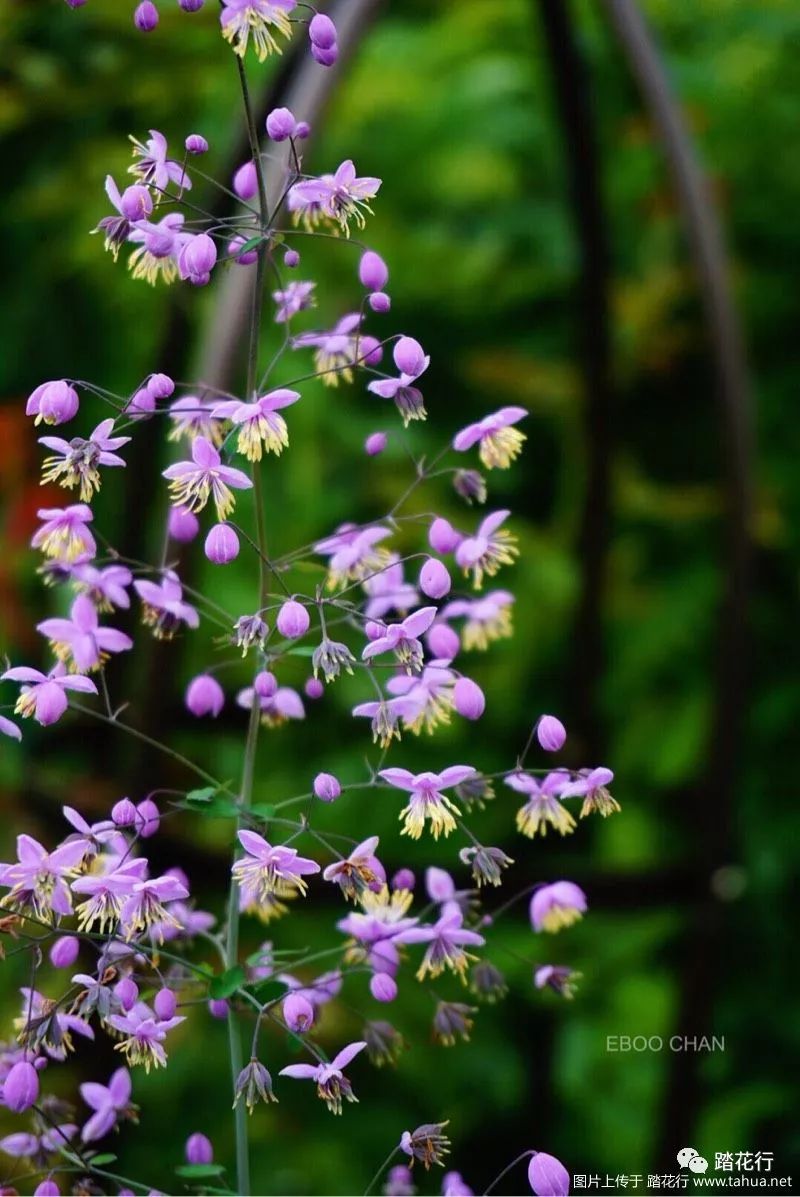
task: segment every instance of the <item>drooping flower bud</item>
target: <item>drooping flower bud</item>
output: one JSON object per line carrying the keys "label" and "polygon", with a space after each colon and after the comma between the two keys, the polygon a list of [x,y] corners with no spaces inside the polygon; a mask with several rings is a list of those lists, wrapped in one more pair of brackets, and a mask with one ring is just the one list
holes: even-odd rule
{"label": "drooping flower bud", "polygon": [[373,975],[370,980],[370,990],[373,997],[378,1001],[387,1003],[394,1001],[397,996],[398,988],[396,981],[389,973],[379,972]]}
{"label": "drooping flower bud", "polygon": [[288,108],[282,107],[271,110],[266,119],[266,131],[271,140],[278,142],[286,140],[294,135],[297,123],[293,114]]}
{"label": "drooping flower bud", "polygon": [[532,1192],[539,1197],[566,1197],[570,1190],[570,1175],[565,1167],[556,1157],[543,1152],[536,1152],[531,1158],[528,1168],[528,1179]]}
{"label": "drooping flower bud", "polygon": [[388,435],[384,432],[378,431],[369,435],[364,442],[364,449],[368,456],[375,456],[381,453],[386,447],[388,440]]}
{"label": "drooping flower bud", "polygon": [[39,1081],[36,1069],[29,1061],[19,1061],[11,1067],[4,1082],[3,1091],[3,1100],[5,1105],[15,1113],[21,1113],[28,1109],[37,1101],[39,1093]]}
{"label": "drooping flower bud", "polygon": [[57,968],[67,968],[73,965],[79,953],[80,945],[79,939],[74,936],[65,935],[57,938],[50,948],[49,957],[51,964]]}
{"label": "drooping flower bud", "polygon": [[283,1018],[290,1030],[299,1033],[304,1033],[310,1029],[314,1021],[314,1009],[311,1003],[301,994],[292,992],[283,1001],[282,1010]]}
{"label": "drooping flower bud", "polygon": [[198,11],[203,7],[205,0],[178,0],[179,6],[183,11],[192,13]]}
{"label": "drooping flower bud", "polygon": [[111,818],[116,827],[127,827],[132,826],[136,823],[137,817],[137,808],[131,800],[126,797],[114,804],[111,811]]}
{"label": "drooping flower bud", "polygon": [[426,369],[426,355],[421,345],[416,339],[404,336],[397,341],[393,354],[395,363],[400,371],[414,378],[421,374]]}
{"label": "drooping flower bud", "polygon": [[42,384],[31,393],[26,403],[26,414],[36,416],[35,423],[43,422],[49,425],[57,425],[71,420],[77,413],[79,406],[79,399],[76,390],[64,380],[54,380]]}
{"label": "drooping flower bud", "polygon": [[169,376],[162,372],[154,372],[148,378],[145,384],[147,390],[157,399],[165,399],[170,397],[173,393],[175,389],[175,381]]}
{"label": "drooping flower bud", "polygon": [[461,716],[470,720],[477,720],[483,715],[486,703],[484,694],[479,686],[469,678],[460,677],[454,686],[453,695],[454,704],[457,711]]}
{"label": "drooping flower bud", "polygon": [[238,168],[233,177],[233,190],[239,198],[246,201],[254,197],[258,191],[258,182],[256,169],[253,161],[248,161]]}
{"label": "drooping flower bud", "polygon": [[213,1160],[213,1146],[208,1137],[199,1132],[194,1132],[187,1140],[185,1146],[185,1159],[188,1164],[193,1165],[211,1164]]}
{"label": "drooping flower bud", "polygon": [[294,600],[289,600],[282,605],[277,616],[276,625],[280,634],[288,639],[296,639],[302,636],[307,632],[310,625],[310,617],[306,608],[300,603]]}
{"label": "drooping flower bud", "polygon": [[258,260],[258,250],[254,248],[249,249],[244,252],[239,252],[240,248],[247,244],[246,239],[240,235],[234,237],[228,242],[227,251],[228,255],[234,258],[239,265],[246,266],[251,264]]}
{"label": "drooping flower bud", "polygon": [[337,34],[335,24],[330,17],[322,13],[318,13],[310,20],[308,31],[311,43],[322,49],[328,49],[335,45],[337,40]]}
{"label": "drooping flower bud", "polygon": [[153,1007],[159,1019],[166,1021],[173,1017],[177,1008],[177,1000],[175,994],[171,989],[164,987],[158,991],[154,998]]}
{"label": "drooping flower bud", "polygon": [[367,250],[362,256],[359,265],[359,280],[366,289],[373,292],[382,291],[385,287],[389,277],[388,267],[382,258],[376,252]]}
{"label": "drooping flower bud", "polygon": [[185,703],[189,711],[198,718],[210,715],[216,718],[223,708],[225,699],[224,692],[219,682],[212,675],[203,674],[195,677],[188,685],[185,696]]}
{"label": "drooping flower bud", "polygon": [[208,1009],[211,1016],[218,1020],[223,1020],[227,1018],[229,1013],[229,1004],[226,999],[210,999],[208,1003]]}
{"label": "drooping flower bud", "polygon": [[149,189],[139,183],[126,188],[120,199],[120,207],[123,214],[129,221],[133,222],[146,219],[153,212],[153,201]]}
{"label": "drooping flower bud", "polygon": [[58,1186],[52,1179],[49,1178],[42,1181],[33,1191],[35,1197],[60,1197],[60,1190]]}
{"label": "drooping flower bud", "polygon": [[322,697],[325,690],[324,684],[321,680],[311,677],[307,679],[304,688],[304,692],[309,699],[315,700]]}
{"label": "drooping flower bud", "polygon": [[316,797],[321,800],[327,802],[333,802],[341,795],[341,784],[335,776],[329,773],[321,772],[315,777],[313,784],[313,791]]}
{"label": "drooping flower bud", "polygon": [[199,155],[207,152],[209,148],[209,144],[207,140],[204,136],[195,133],[188,136],[185,140],[185,147],[188,153],[195,155]]}
{"label": "drooping flower bud", "polygon": [[138,987],[131,977],[122,977],[114,988],[114,995],[118,999],[123,1010],[127,1012],[132,1009],[138,999]]}
{"label": "drooping flower bud", "polygon": [[181,278],[188,281],[197,286],[206,285],[209,281],[211,272],[216,264],[217,258],[217,248],[213,239],[207,233],[201,233],[194,236],[184,244],[178,255],[178,267]]}
{"label": "drooping flower bud", "polygon": [[256,676],[254,680],[254,688],[257,695],[262,698],[267,699],[273,697],[278,688],[278,681],[274,674],[269,671],[260,671]]}
{"label": "drooping flower bud", "polygon": [[559,719],[550,715],[542,715],[538,722],[536,732],[538,742],[545,751],[552,752],[560,751],[566,740],[566,729]]}
{"label": "drooping flower bud", "polygon": [[419,586],[423,594],[434,599],[439,599],[448,594],[451,588],[451,578],[449,572],[442,562],[435,558],[429,558],[422,566],[419,576]]}
{"label": "drooping flower bud", "polygon": [[373,312],[381,314],[388,312],[391,308],[391,301],[389,295],[382,291],[375,291],[368,297],[368,305]]}
{"label": "drooping flower bud", "polygon": [[299,264],[301,259],[298,251],[294,249],[287,249],[284,255],[283,261],[285,266],[291,269],[296,268]]}
{"label": "drooping flower bud", "polygon": [[134,12],[134,24],[140,31],[149,32],[157,27],[159,20],[159,13],[154,3],[150,0],[142,0]]}
{"label": "drooping flower bud", "polygon": [[428,649],[434,658],[451,661],[456,657],[460,649],[460,639],[457,632],[444,622],[434,624],[429,630],[425,638]]}
{"label": "drooping flower bud", "polygon": [[146,798],[137,805],[137,828],[141,837],[148,838],[157,833],[160,822],[160,814],[156,804],[151,798]]}
{"label": "drooping flower bud", "polygon": [[333,66],[338,58],[338,46],[335,44],[329,48],[324,49],[313,44],[311,46],[311,54],[315,61],[321,65],[327,67]]}
{"label": "drooping flower bud", "polygon": [[240,549],[240,542],[236,532],[229,524],[218,523],[211,528],[206,538],[204,546],[205,557],[213,563],[219,565],[228,564],[238,556]]}
{"label": "drooping flower bud", "polygon": [[402,868],[393,875],[391,882],[392,889],[413,891],[415,887],[416,881],[415,875],[411,869],[407,868]]}
{"label": "drooping flower bud", "polygon": [[171,507],[168,519],[168,532],[171,538],[181,543],[190,543],[197,535],[200,527],[199,522],[195,514],[184,507]]}
{"label": "drooping flower bud", "polygon": [[461,534],[443,517],[437,517],[431,524],[428,535],[429,544],[436,553],[448,554],[453,552],[461,542],[462,538]]}

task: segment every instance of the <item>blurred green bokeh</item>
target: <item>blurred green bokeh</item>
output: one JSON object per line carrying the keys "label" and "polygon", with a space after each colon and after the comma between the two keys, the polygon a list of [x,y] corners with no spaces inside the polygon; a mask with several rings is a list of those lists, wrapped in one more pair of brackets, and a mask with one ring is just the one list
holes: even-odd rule
{"label": "blurred green bokeh", "polygon": [[[795,79],[800,13],[794,0],[697,0],[693,5],[646,2],[723,213],[755,376],[759,448],[755,532],[758,561],[747,727],[742,741],[727,870],[709,875],[695,832],[695,801],[714,805],[714,791],[684,799],[704,771],[721,571],[720,435],[707,342],[681,222],[660,150],[618,50],[593,5],[575,5],[581,50],[589,64],[613,251],[613,529],[603,613],[607,664],[598,690],[604,761],[615,769],[623,814],[563,841],[520,842],[507,795],[476,818],[478,833],[516,858],[507,889],[568,875],[588,888],[590,916],[552,944],[533,939],[522,909],[490,933],[490,954],[512,983],[506,1004],[480,1011],[470,1044],[448,1049],[430,1043],[431,996],[405,979],[395,1021],[411,1046],[395,1070],[353,1069],[359,1104],[334,1121],[306,1086],[282,1083],[279,1103],[251,1118],[256,1193],[358,1193],[404,1128],[449,1117],[454,1163],[479,1193],[514,1155],[532,1146],[560,1156],[574,1173],[646,1174],[675,1164],[668,1120],[672,1053],[609,1053],[607,1035],[674,1035],[687,988],[687,934],[723,901],[710,1020],[690,1032],[725,1037],[725,1050],[697,1061],[691,1142],[700,1152],[773,1150],[776,1174],[791,1173],[799,1146],[791,1058],[800,1046],[789,890],[799,826],[792,763],[800,701],[796,623],[800,512],[797,330],[800,296],[785,267],[800,255],[800,158],[793,152],[800,111]],[[491,699],[482,723],[393,749],[394,762],[432,769],[461,759],[492,772],[510,765],[541,710],[570,714],[581,679],[566,674],[581,564],[574,548],[586,478],[582,396],[576,358],[574,285],[578,259],[565,183],[565,155],[536,8],[525,0],[405,0],[385,5],[346,67],[308,154],[311,169],[329,170],[345,157],[385,181],[365,237],[390,263],[393,307],[385,327],[418,336],[433,357],[425,388],[430,420],[407,435],[414,455],[436,451],[459,426],[507,402],[529,407],[526,453],[512,472],[492,481],[492,503],[515,508],[523,557],[500,581],[516,590],[515,635],[475,665]],[[179,362],[189,380],[210,323],[220,319],[214,291],[152,289],[134,282],[88,233],[106,211],[103,176],[126,171],[129,134],[160,128],[174,144],[197,129],[212,143],[203,170],[227,170],[241,133],[235,68],[209,5],[193,19],[164,4],[158,32],[143,40],[122,0],[93,0],[80,12],[42,1],[6,6],[0,18],[6,50],[0,93],[3,152],[0,407],[0,650],[16,663],[39,661],[35,624],[56,600],[42,589],[27,545],[38,500],[38,449],[21,404],[34,385],[49,377],[85,378],[127,394],[145,373]],[[271,553],[279,555],[351,518],[372,519],[388,509],[412,473],[399,438],[374,462],[360,452],[367,432],[396,422],[361,389],[312,386],[291,414],[291,450],[269,466],[267,504]],[[28,727],[23,747],[0,743],[1,856],[21,829],[50,840],[63,834],[62,801],[99,816],[120,795],[187,780],[135,745],[69,719],[47,734]],[[197,1013],[174,1038],[168,1071],[134,1078],[142,1126],[119,1135],[117,1168],[167,1190],[186,1135],[199,1129],[213,1138],[220,1161],[233,1158],[225,1026]],[[115,698],[132,696],[131,720],[146,725],[151,703],[170,728],[169,744],[237,778],[245,723],[232,706],[216,725],[190,725],[179,706],[183,686],[218,651],[204,635],[158,647],[141,636],[137,662],[114,666]],[[317,767],[360,781],[369,737],[347,717],[360,686],[345,680],[309,710],[309,720],[264,737],[255,794],[262,803],[304,791]],[[159,472],[166,451],[146,427],[132,468],[104,483],[101,527],[112,542],[158,557],[166,507]],[[359,793],[315,815],[320,831],[378,831],[387,868],[457,865],[453,845],[400,840],[391,798]],[[154,842],[159,864],[185,863],[194,886],[218,915],[231,844],[230,822],[180,816]],[[303,277],[318,277],[319,309],[303,326],[328,326],[357,302],[356,249],[326,241],[304,251]],[[338,906],[308,902],[269,932],[280,946],[329,946]],[[196,550],[184,566],[193,585],[222,587],[230,610],[253,606],[247,555],[214,579]],[[334,1048],[358,1036],[362,1012],[376,1007],[357,979],[322,1023],[323,1040]],[[532,990],[532,962],[570,963],[585,975],[573,1004]],[[15,958],[1,972],[5,1034],[27,971]],[[464,527],[477,518],[454,497],[430,489],[415,510],[440,509]],[[52,1070],[52,1084],[67,1097],[87,1074],[87,1051],[66,1072]],[[277,1072],[293,1049],[268,1033],[261,1054]],[[255,90],[273,67],[251,66]],[[281,680],[302,684],[302,661]],[[259,943],[260,928],[246,926],[247,947]],[[411,552],[419,546],[413,528],[400,541]],[[584,761],[577,727],[572,764]],[[212,194],[198,178],[194,198]]]}

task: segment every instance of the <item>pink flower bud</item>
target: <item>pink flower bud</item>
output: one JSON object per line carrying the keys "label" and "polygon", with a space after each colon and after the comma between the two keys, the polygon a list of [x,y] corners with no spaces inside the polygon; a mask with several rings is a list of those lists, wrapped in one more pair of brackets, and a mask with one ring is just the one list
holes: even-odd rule
{"label": "pink flower bud", "polygon": [[216,718],[223,708],[225,699],[223,690],[219,682],[209,674],[197,675],[189,684],[185,694],[185,704],[189,711],[196,717],[202,717],[210,715]]}
{"label": "pink flower bud", "polygon": [[138,987],[134,981],[129,977],[122,977],[114,988],[114,995],[119,1001],[122,1008],[125,1012],[130,1011],[136,1003],[138,999]]}
{"label": "pink flower bud", "polygon": [[434,624],[427,633],[425,639],[428,649],[434,658],[451,661],[456,657],[460,649],[460,640],[457,632],[444,622]]}
{"label": "pink flower bud", "polygon": [[310,21],[308,32],[311,43],[322,49],[328,49],[336,44],[337,36],[335,24],[329,16],[318,12]]}
{"label": "pink flower bud", "polygon": [[296,139],[304,140],[310,135],[311,127],[309,123],[305,121],[299,121],[296,126],[294,135]]}
{"label": "pink flower bud", "polygon": [[382,291],[388,281],[389,275],[388,268],[382,258],[377,253],[368,250],[362,255],[359,265],[359,280],[368,291]]}
{"label": "pink flower bud", "polygon": [[127,797],[120,800],[112,806],[111,815],[112,820],[117,827],[126,827],[133,826],[137,819],[137,810],[135,804]]}
{"label": "pink flower bud", "polygon": [[171,377],[161,372],[151,373],[145,384],[146,389],[158,400],[169,398],[173,393],[175,389],[175,383]]}
{"label": "pink flower bud", "polygon": [[485,709],[485,697],[480,687],[469,678],[460,677],[454,686],[453,695],[454,704],[458,713],[463,717],[474,721],[481,717]]}
{"label": "pink flower bud", "polygon": [[564,1166],[556,1157],[543,1152],[535,1152],[530,1160],[528,1168],[528,1180],[533,1193],[540,1197],[566,1197],[570,1190],[570,1174]]}
{"label": "pink flower bud", "polygon": [[213,1147],[211,1142],[203,1133],[195,1132],[187,1139],[185,1146],[185,1159],[189,1165],[209,1164],[213,1163]]}
{"label": "pink flower bud", "polygon": [[283,259],[285,267],[292,269],[298,266],[301,260],[299,252],[294,249],[287,249]]}
{"label": "pink flower bud", "polygon": [[283,1002],[282,1011],[284,1020],[289,1028],[295,1032],[304,1033],[310,1029],[314,1021],[314,1009],[308,999],[297,993],[290,993]]}
{"label": "pink flower bud", "polygon": [[134,12],[134,24],[140,31],[149,32],[157,27],[159,20],[159,15],[156,7],[152,0],[142,0]]}
{"label": "pink flower bud", "polygon": [[58,937],[50,947],[49,958],[52,965],[57,968],[70,968],[76,961],[80,948],[80,942],[77,937],[68,935]]}
{"label": "pink flower bud", "polygon": [[296,122],[292,113],[287,107],[273,109],[266,118],[266,131],[272,141],[281,142],[293,136],[296,128]]}
{"label": "pink flower bud", "polygon": [[393,353],[395,363],[400,371],[415,378],[426,369],[426,356],[422,347],[416,339],[409,337],[401,337],[396,343]]}
{"label": "pink flower bud", "polygon": [[428,535],[429,544],[434,551],[441,554],[448,554],[453,552],[461,542],[462,538],[461,534],[454,529],[450,522],[442,517],[437,517],[431,524]]}
{"label": "pink flower bud", "polygon": [[171,538],[181,543],[188,543],[196,537],[199,531],[199,522],[195,514],[184,507],[172,507],[168,519],[168,532]]}
{"label": "pink flower bud", "polygon": [[37,420],[49,425],[55,425],[67,422],[77,414],[79,406],[78,393],[64,380],[55,380],[41,384],[30,394],[26,406],[26,414],[36,416]]}
{"label": "pink flower bud", "polygon": [[411,869],[405,868],[400,868],[392,878],[391,883],[392,889],[413,891],[415,887],[416,881],[415,875]]}
{"label": "pink flower bud", "polygon": [[322,681],[310,676],[307,680],[304,686],[304,692],[309,699],[316,700],[323,696],[325,687]]}
{"label": "pink flower bud", "polygon": [[140,184],[136,184],[126,188],[121,197],[120,206],[123,215],[132,222],[146,219],[153,212],[153,201],[148,188]]}
{"label": "pink flower bud", "polygon": [[311,54],[315,61],[321,65],[326,67],[330,67],[334,65],[338,58],[338,48],[336,44],[326,49],[324,49],[312,44],[311,49]]}
{"label": "pink flower bud", "polygon": [[300,603],[294,600],[289,600],[282,605],[277,616],[276,625],[280,634],[288,639],[296,639],[302,636],[307,632],[310,625],[310,617],[306,608]]}
{"label": "pink flower bud", "polygon": [[158,830],[160,822],[160,814],[156,804],[151,798],[146,798],[137,805],[137,828],[141,837],[148,838],[154,835]]}
{"label": "pink flower bud", "polygon": [[385,448],[389,439],[385,432],[379,431],[371,434],[367,437],[364,443],[364,448],[367,455],[372,456],[380,454]]}
{"label": "pink flower bud", "polygon": [[375,620],[370,620],[365,625],[364,630],[365,634],[369,640],[375,640],[386,634],[386,625]]}
{"label": "pink flower bud", "polygon": [[392,976],[387,973],[381,972],[377,972],[370,978],[370,990],[374,998],[378,1001],[387,1003],[395,1000],[398,992],[398,987],[396,982]]}
{"label": "pink flower bud", "polygon": [[185,140],[185,147],[188,153],[195,155],[206,153],[209,148],[209,144],[206,138],[199,134],[190,134]]}
{"label": "pink flower bud", "polygon": [[21,1113],[28,1109],[37,1101],[39,1093],[39,1081],[37,1072],[33,1065],[26,1061],[20,1061],[12,1066],[7,1075],[3,1087],[3,1100],[6,1106],[16,1113]]}
{"label": "pink flower bud", "polygon": [[34,1190],[34,1197],[60,1197],[60,1190],[57,1184],[51,1179],[44,1179]]}
{"label": "pink flower bud", "polygon": [[174,1016],[177,1008],[177,1000],[175,994],[171,989],[164,987],[158,991],[154,998],[153,1007],[155,1012],[160,1020],[169,1020]]}
{"label": "pink flower bud", "polygon": [[313,791],[316,797],[325,802],[332,802],[340,796],[341,792],[341,784],[335,776],[329,773],[321,772],[314,778]]}
{"label": "pink flower bud", "polygon": [[274,696],[278,688],[278,683],[274,674],[268,671],[261,671],[256,676],[254,680],[254,688],[257,695],[262,698],[268,699]]}
{"label": "pink flower bud", "polygon": [[200,10],[205,2],[205,0],[178,0],[179,6],[183,11],[192,13]]}
{"label": "pink flower bud", "polygon": [[220,523],[214,525],[207,535],[204,546],[205,556],[213,563],[219,565],[228,564],[238,556],[240,549],[239,536],[229,524]]}
{"label": "pink flower bud", "polygon": [[256,169],[253,161],[248,161],[238,168],[233,177],[233,190],[239,198],[246,201],[254,197],[258,191],[258,182]]}
{"label": "pink flower bud", "polygon": [[181,278],[199,286],[206,285],[210,278],[210,274],[216,264],[217,258],[217,250],[215,241],[206,233],[200,233],[192,237],[184,243],[178,255],[178,267]]}
{"label": "pink flower bud", "polygon": [[391,301],[389,296],[385,292],[377,291],[368,296],[368,305],[373,312],[381,314],[388,312],[391,308]]}
{"label": "pink flower bud", "polygon": [[545,751],[552,752],[559,751],[564,745],[566,738],[566,729],[559,719],[550,715],[542,715],[538,721],[536,733],[539,744]]}
{"label": "pink flower bud", "polygon": [[210,999],[208,1003],[208,1010],[212,1017],[219,1020],[223,1020],[228,1017],[229,1007],[227,1000],[223,999]]}
{"label": "pink flower bud", "polygon": [[422,566],[419,576],[419,586],[423,594],[434,599],[439,599],[448,594],[451,588],[451,580],[449,572],[442,562],[435,558],[429,558]]}
{"label": "pink flower bud", "polygon": [[146,386],[135,392],[124,409],[124,414],[135,420],[146,419],[155,411],[157,404],[156,398]]}

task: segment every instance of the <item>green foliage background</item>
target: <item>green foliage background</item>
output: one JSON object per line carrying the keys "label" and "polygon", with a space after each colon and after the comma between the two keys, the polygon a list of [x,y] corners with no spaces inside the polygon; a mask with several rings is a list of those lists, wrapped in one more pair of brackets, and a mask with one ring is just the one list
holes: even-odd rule
{"label": "green foliage background", "polygon": [[[614,378],[613,531],[604,618],[608,659],[599,694],[606,752],[624,813],[563,842],[519,843],[507,797],[478,818],[480,834],[516,857],[510,886],[567,875],[586,885],[592,910],[583,924],[551,944],[535,941],[521,912],[491,933],[492,957],[512,980],[507,1004],[479,1014],[471,1043],[451,1050],[429,1044],[430,996],[405,982],[396,1020],[411,1046],[395,1072],[353,1068],[360,1103],[334,1122],[305,1086],[281,1084],[281,1102],[251,1119],[258,1193],[357,1193],[405,1127],[450,1117],[455,1164],[480,1192],[505,1163],[528,1146],[552,1151],[577,1172],[646,1173],[675,1162],[665,1108],[671,1053],[609,1054],[606,1036],[674,1034],[686,975],[687,936],[713,903],[725,901],[710,1023],[690,1030],[725,1037],[726,1050],[701,1060],[692,1143],[699,1151],[774,1150],[777,1172],[791,1172],[799,1147],[789,1060],[800,1044],[789,896],[799,827],[792,767],[797,723],[798,418],[798,291],[786,267],[800,252],[797,60],[800,12],[793,0],[697,0],[689,5],[647,0],[646,12],[658,34],[724,215],[754,370],[757,405],[757,590],[750,620],[754,651],[727,872],[704,874],[694,829],[697,803],[715,805],[715,791],[679,799],[703,771],[720,578],[720,439],[707,346],[679,217],[664,163],[619,53],[593,5],[577,6],[581,46],[590,65],[613,247]],[[397,751],[395,760],[433,768],[462,758],[491,771],[508,765],[540,710],[571,711],[564,673],[581,564],[574,549],[584,485],[582,398],[575,353],[575,242],[566,195],[562,144],[535,6],[520,0],[396,0],[386,6],[345,71],[308,158],[313,169],[329,169],[346,156],[385,181],[366,237],[391,263],[392,326],[418,336],[432,354],[426,427],[413,427],[414,452],[433,451],[462,424],[506,402],[529,407],[527,453],[511,474],[492,482],[495,501],[518,509],[522,563],[502,580],[517,591],[516,636],[475,667],[491,698],[478,731],[461,727]],[[16,664],[42,651],[32,627],[55,600],[42,592],[27,545],[37,503],[35,434],[19,412],[25,395],[45,377],[87,377],[121,393],[180,350],[191,363],[215,318],[214,291],[172,293],[135,284],[88,233],[106,210],[101,181],[128,166],[127,134],[158,127],[175,143],[197,128],[210,138],[209,172],[225,168],[240,132],[235,70],[209,7],[193,19],[164,8],[160,29],[144,41],[121,0],[93,0],[79,12],[41,1],[4,7],[0,116],[5,168],[0,208],[1,450],[0,647]],[[385,512],[411,475],[399,445],[374,463],[360,455],[363,436],[388,418],[364,392],[308,386],[292,415],[292,449],[269,468],[270,549],[279,554],[351,518]],[[183,783],[163,762],[88,726],[66,721],[47,735],[28,727],[23,747],[0,744],[1,841],[6,853],[19,829],[51,839],[63,833],[61,801],[98,814],[129,789]],[[168,1072],[135,1079],[142,1129],[119,1136],[119,1168],[167,1190],[188,1132],[210,1133],[220,1159],[232,1156],[224,1026],[197,1014],[175,1038]],[[189,725],[179,706],[181,688],[208,657],[203,637],[158,649],[142,637],[138,660],[113,674],[138,720],[156,703],[173,745],[235,778],[245,729],[232,709],[213,727]],[[368,738],[346,718],[356,688],[345,682],[300,724],[264,739],[255,797],[264,802],[302,791],[319,764],[355,781]],[[158,441],[143,434],[144,447],[125,476],[104,484],[103,527],[113,542],[125,531],[151,556],[158,555],[165,505]],[[231,846],[230,822],[185,817],[164,826],[159,862],[182,861],[217,913]],[[318,827],[379,830],[388,867],[453,862],[453,846],[399,841],[392,801],[369,794],[320,812]],[[356,292],[354,250],[308,248],[303,268],[320,279],[320,324],[348,311]],[[279,944],[328,946],[336,907],[309,903],[273,931]],[[532,961],[578,966],[586,980],[571,1006],[531,990]],[[356,1036],[369,996],[353,982],[345,1008],[326,1014],[324,1041],[335,1046]],[[253,587],[243,558],[220,577],[228,607],[247,610]],[[13,960],[0,973],[6,1027],[26,976]],[[68,1096],[86,1067],[86,1053],[51,1082]],[[291,1049],[273,1037],[262,1054],[277,1072]],[[462,525],[475,516],[448,497],[443,506]],[[187,565],[197,586],[208,580],[197,553]],[[429,493],[418,510],[443,505]]]}

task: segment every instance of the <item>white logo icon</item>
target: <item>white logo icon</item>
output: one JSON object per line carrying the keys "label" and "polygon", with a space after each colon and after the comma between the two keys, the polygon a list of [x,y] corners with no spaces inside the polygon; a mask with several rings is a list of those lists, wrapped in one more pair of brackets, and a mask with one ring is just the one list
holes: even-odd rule
{"label": "white logo icon", "polygon": [[692,1147],[688,1147],[680,1150],[677,1154],[677,1160],[681,1167],[688,1167],[693,1173],[705,1173],[708,1168],[708,1161],[703,1157]]}

